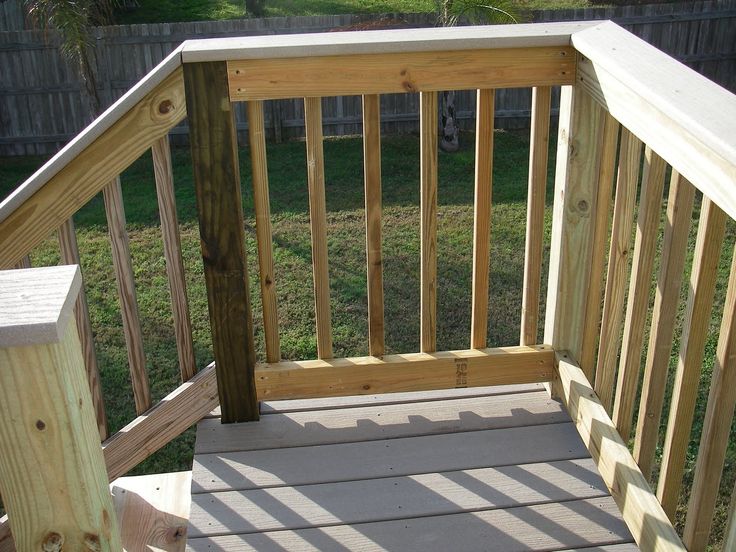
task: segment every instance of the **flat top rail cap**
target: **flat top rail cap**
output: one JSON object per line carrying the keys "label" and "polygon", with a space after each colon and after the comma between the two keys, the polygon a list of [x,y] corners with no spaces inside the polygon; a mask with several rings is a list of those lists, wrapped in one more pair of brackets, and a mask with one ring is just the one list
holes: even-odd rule
{"label": "flat top rail cap", "polygon": [[59,266],[0,271],[0,348],[53,343],[58,343],[63,336],[82,283],[81,273],[77,265]]}
{"label": "flat top rail cap", "polygon": [[524,24],[360,31],[222,38],[194,40],[185,41],[182,46],[182,59],[183,63],[254,59],[283,58],[340,55],[371,54],[476,49],[570,46],[570,35],[599,23],[595,22],[564,22]]}

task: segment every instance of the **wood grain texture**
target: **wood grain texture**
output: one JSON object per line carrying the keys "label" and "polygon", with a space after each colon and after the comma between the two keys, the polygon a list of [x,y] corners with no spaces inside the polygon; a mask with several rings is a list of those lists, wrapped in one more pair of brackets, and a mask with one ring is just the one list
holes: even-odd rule
{"label": "wood grain texture", "polygon": [[560,116],[550,254],[550,261],[545,322],[544,342],[557,350],[567,350],[575,359],[580,357],[592,252],[593,234],[597,196],[599,142],[603,136],[604,112],[591,96],[578,87],[562,87]]}
{"label": "wood grain texture", "polygon": [[27,255],[25,255],[15,264],[13,268],[18,269],[27,269],[32,267],[30,257]]}
{"label": "wood grain texture", "polygon": [[258,420],[258,409],[254,382],[255,354],[251,308],[249,295],[244,226],[235,123],[233,110],[227,95],[227,77],[224,63],[186,64],[184,74],[197,207],[209,312],[223,423]]}
{"label": "wood grain texture", "polygon": [[633,413],[641,371],[642,348],[651,294],[653,269],[661,216],[661,207],[666,165],[662,159],[647,146],[644,156],[644,169],[641,187],[636,234],[626,313],[619,364],[617,384],[612,418],[623,440],[629,442]]}
{"label": "wood grain texture", "polygon": [[651,325],[650,337],[647,352],[633,455],[642,472],[647,478],[651,476],[658,438],[667,377],[673,342],[674,326],[677,313],[690,229],[695,191],[694,187],[673,169],[670,183],[661,259]]}
{"label": "wood grain texture", "polygon": [[[102,131],[82,135],[51,160],[20,188],[17,194],[6,199],[0,210],[0,268],[10,268],[98,193],[113,179],[186,116],[182,70],[175,67],[170,74],[150,89],[145,85],[145,94],[139,98],[133,90],[112,107],[88,128],[89,132],[98,125],[106,128]],[[135,99],[133,106],[124,98]]]}
{"label": "wood grain texture", "polygon": [[[78,294],[74,308],[74,314],[90,390],[101,440],[105,440],[108,436],[107,429],[107,420],[102,391],[98,364],[94,344],[94,340],[89,315],[89,310],[84,285],[82,285]],[[58,235],[60,250],[60,259],[62,264],[81,266],[81,262],[73,219],[69,218],[58,230]]]}
{"label": "wood grain texture", "polygon": [[342,55],[272,59],[255,59],[227,61],[231,101],[261,100],[305,96],[330,96],[370,94],[433,92],[449,89],[458,90],[479,88],[484,89],[573,84],[575,76],[575,51],[569,47],[506,49]]}
{"label": "wood grain texture", "polygon": [[690,287],[672,396],[658,484],[657,495],[665,511],[673,520],[679,496],[687,448],[689,443],[699,380],[701,373],[705,342],[709,326],[718,266],[725,229],[726,214],[709,199],[704,197],[701,207],[701,212],[690,280]]}
{"label": "wood grain texture", "polygon": [[593,251],[591,259],[591,269],[590,282],[586,304],[586,312],[582,339],[580,365],[585,373],[593,374],[595,370],[596,356],[599,346],[599,340],[601,321],[603,276],[611,214],[612,191],[615,175],[618,140],[620,125],[610,115],[606,113],[603,131],[603,138],[601,144],[600,161],[598,173],[598,203],[593,233]]}
{"label": "wood grain texture", "polygon": [[420,351],[430,353],[436,351],[437,249],[437,176],[438,134],[438,96],[436,92],[421,92],[420,97],[420,248],[420,278],[421,282],[420,329]]}
{"label": "wood grain texture", "polygon": [[540,301],[541,274],[543,257],[544,237],[544,217],[548,171],[549,134],[551,107],[551,87],[536,87],[532,91],[532,103],[529,166],[524,276],[521,320],[520,345],[528,345],[538,342],[538,325]]}
{"label": "wood grain texture", "polygon": [[363,117],[363,138],[366,238],[367,284],[368,314],[369,353],[374,356],[382,356],[385,350],[384,337],[384,303],[383,280],[382,239],[382,203],[380,135],[381,124],[380,119],[380,97],[376,95],[362,95]]}
{"label": "wood grain texture", "polygon": [[600,334],[600,346],[595,373],[595,390],[607,411],[611,412],[616,374],[616,369],[621,341],[621,325],[624,315],[624,301],[628,276],[632,228],[641,160],[642,143],[625,128],[622,130],[617,181],[606,282],[606,288]]}
{"label": "wood grain texture", "polygon": [[324,172],[321,97],[308,97],[304,99],[309,197],[311,237],[315,304],[315,309],[318,357],[324,359],[333,358],[330,296],[330,287],[328,263],[327,227]]}
{"label": "wood grain texture", "polygon": [[264,333],[266,349],[266,358],[268,362],[277,362],[281,359],[277,302],[273,256],[272,234],[267,163],[263,103],[254,101],[247,104],[248,116],[249,141],[251,157],[252,176],[259,268],[259,276],[263,314]]}
{"label": "wood grain texture", "polygon": [[109,438],[102,445],[109,478],[112,481],[123,475],[198,421],[218,405],[217,381],[214,365],[210,365],[196,374],[193,378],[179,386],[143,415],[138,417]]}
{"label": "wood grain texture", "polygon": [[181,244],[175,198],[170,146],[168,136],[163,136],[152,145],[152,156],[165,260],[170,293],[180,372],[182,382],[187,381],[197,372],[192,338],[192,332],[187,294],[185,273],[181,251]]}
{"label": "wood grain texture", "polygon": [[[3,453],[0,463],[0,475],[4,504],[12,519],[13,537],[19,550],[55,550],[63,547],[75,550],[120,550],[120,536],[105,473],[105,466],[99,442],[99,436],[75,324],[67,323],[61,342],[0,349],[0,400],[0,443]],[[77,292],[71,295],[72,305]]]}
{"label": "wood grain texture", "polygon": [[727,449],[729,442],[729,434],[736,404],[736,255],[733,255],[729,281],[720,329],[715,361],[713,367],[709,394],[694,474],[694,478],[687,510],[687,516],[683,536],[683,541],[691,552],[705,550],[708,544]]}
{"label": "wood grain texture", "polygon": [[558,353],[557,362],[563,401],[583,440],[597,465],[599,472],[619,507],[624,520],[642,550],[661,551],[686,550],[658,500],[653,493],[607,413],[581,369],[563,353]]}
{"label": "wood grain texture", "polygon": [[130,373],[137,415],[151,407],[151,399],[138,306],[125,215],[120,179],[118,176],[103,189],[103,195],[111,245],[113,266],[115,273]]}
{"label": "wood grain texture", "polygon": [[487,347],[490,255],[491,214],[493,157],[494,152],[493,141],[495,106],[495,90],[477,90],[476,125],[474,203],[473,247],[470,348],[483,348]]}

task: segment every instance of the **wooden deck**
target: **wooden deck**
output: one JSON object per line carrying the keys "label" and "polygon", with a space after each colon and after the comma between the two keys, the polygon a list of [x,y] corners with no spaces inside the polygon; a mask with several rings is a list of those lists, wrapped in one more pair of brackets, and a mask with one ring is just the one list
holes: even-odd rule
{"label": "wooden deck", "polygon": [[551,400],[539,384],[344,398],[263,403],[260,423],[222,425],[216,416],[199,423],[192,477],[192,502],[188,531],[188,550],[200,552],[219,550],[393,550],[402,551],[497,550],[601,550],[620,552],[638,550],[567,413],[558,402]]}

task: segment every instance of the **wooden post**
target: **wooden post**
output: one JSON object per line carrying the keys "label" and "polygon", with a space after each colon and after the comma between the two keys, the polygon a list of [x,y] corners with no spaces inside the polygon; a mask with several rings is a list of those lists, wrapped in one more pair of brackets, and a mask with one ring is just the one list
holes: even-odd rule
{"label": "wooden post", "polygon": [[73,322],[73,309],[82,282],[78,266],[60,266],[35,269],[0,272],[0,430],[0,483],[17,550],[77,550],[118,551],[122,550],[93,406],[76,326]]}
{"label": "wooden post", "polygon": [[202,252],[214,353],[223,423],[257,420],[259,416],[254,380],[255,368],[255,356],[252,315],[249,296],[244,227],[234,114],[228,93],[227,70],[225,62],[187,63],[184,68],[187,109],[190,127],[190,137]]}

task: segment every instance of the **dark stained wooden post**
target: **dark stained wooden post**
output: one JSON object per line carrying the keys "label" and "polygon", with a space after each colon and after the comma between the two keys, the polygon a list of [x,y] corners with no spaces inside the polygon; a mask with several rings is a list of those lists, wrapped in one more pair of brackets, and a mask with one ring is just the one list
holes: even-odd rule
{"label": "dark stained wooden post", "polygon": [[249,297],[244,228],[234,112],[229,98],[226,65],[224,61],[184,64],[184,75],[192,157],[201,242],[222,420],[226,423],[257,420],[259,416],[254,377],[255,369],[255,358],[252,317]]}

